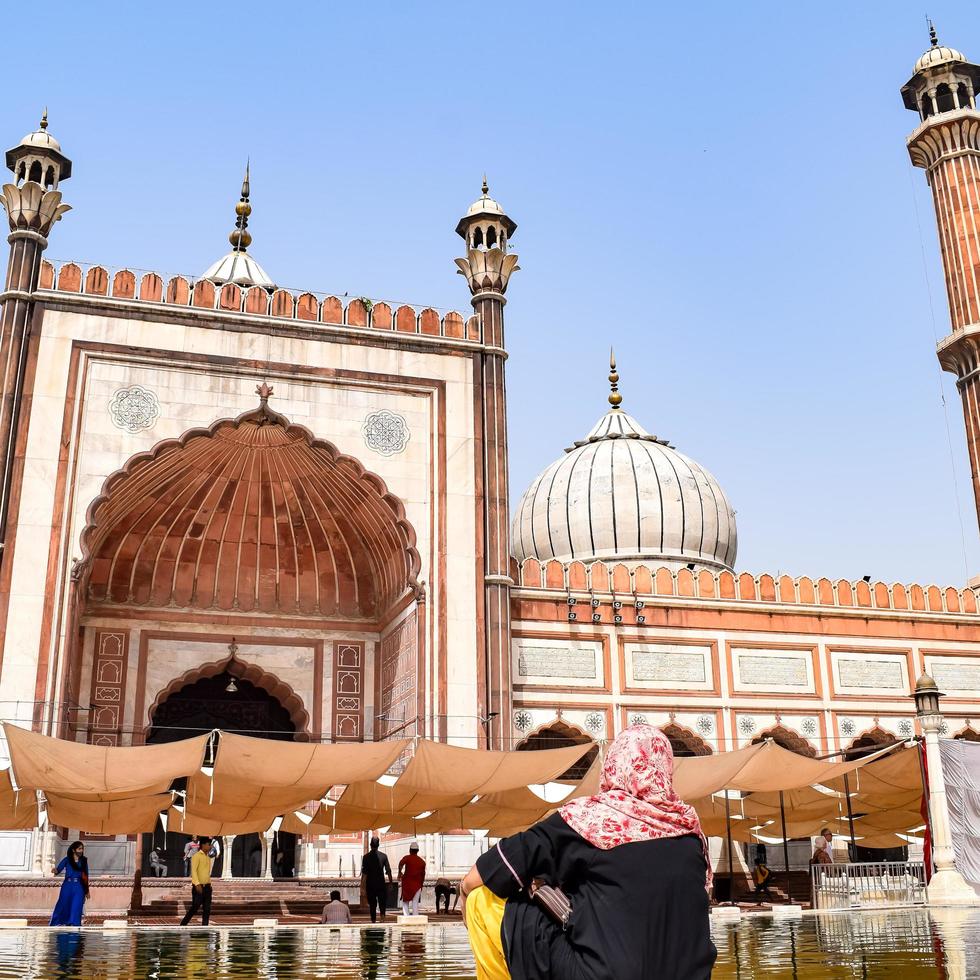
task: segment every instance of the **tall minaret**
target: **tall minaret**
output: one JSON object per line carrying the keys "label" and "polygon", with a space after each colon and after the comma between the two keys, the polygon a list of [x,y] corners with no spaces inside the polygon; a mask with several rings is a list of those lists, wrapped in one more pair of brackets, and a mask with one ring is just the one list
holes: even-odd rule
{"label": "tall minaret", "polygon": [[918,113],[921,121],[907,141],[912,164],[925,169],[934,200],[949,305],[952,331],[939,345],[937,354],[944,369],[957,375],[957,385],[962,397],[977,514],[980,522],[980,335],[980,117],[975,100],[980,91],[980,67],[969,63],[961,52],[940,44],[930,21],[931,47],[917,60],[912,77],[901,90],[906,107]]}
{"label": "tall minaret", "polygon": [[7,213],[10,231],[8,239],[10,247],[0,326],[0,549],[6,544],[9,502],[13,475],[14,455],[21,401],[25,395],[24,382],[35,291],[38,287],[42,252],[46,248],[51,227],[70,207],[63,203],[58,183],[71,175],[71,161],[62,155],[60,144],[48,131],[47,113],[45,109],[38,130],[26,135],[19,144],[6,152],[6,165],[14,174],[15,183],[3,185],[0,201]]}
{"label": "tall minaret", "polygon": [[461,274],[466,277],[472,296],[472,304],[481,325],[483,346],[481,355],[482,463],[484,509],[484,558],[483,578],[485,646],[482,713],[484,729],[489,747],[505,747],[504,736],[510,732],[511,696],[510,663],[511,654],[510,571],[508,464],[503,313],[509,277],[518,268],[516,254],[508,254],[508,241],[518,226],[489,195],[485,176],[480,199],[473,203],[455,229],[466,243],[466,256],[455,260]]}

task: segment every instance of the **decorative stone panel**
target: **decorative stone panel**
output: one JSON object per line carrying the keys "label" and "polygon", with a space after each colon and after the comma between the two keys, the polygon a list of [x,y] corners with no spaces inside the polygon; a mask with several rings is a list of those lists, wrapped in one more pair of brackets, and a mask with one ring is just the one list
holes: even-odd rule
{"label": "decorative stone panel", "polygon": [[569,687],[601,687],[605,685],[601,642],[568,641],[556,636],[555,640],[517,638],[513,644],[513,675],[515,684],[524,686]]}
{"label": "decorative stone panel", "polygon": [[334,741],[361,741],[363,737],[364,698],[363,694],[364,674],[364,642],[337,641],[334,645],[333,668],[333,716],[332,731]]}
{"label": "decorative stone panel", "polygon": [[89,722],[89,742],[96,745],[109,746],[119,746],[123,722],[129,638],[129,631],[98,630],[95,632]]}
{"label": "decorative stone panel", "polygon": [[393,730],[401,729],[417,715],[417,640],[418,628],[417,611],[413,610],[411,614],[381,639],[380,650],[378,713],[376,737],[381,738]]}
{"label": "decorative stone panel", "polygon": [[409,440],[410,434],[405,418],[387,410],[381,410],[367,415],[362,427],[362,431],[366,445],[372,450],[386,457],[398,454],[404,451]]}
{"label": "decorative stone panel", "polygon": [[117,389],[109,403],[109,413],[114,425],[133,434],[152,429],[160,415],[160,405],[155,393],[139,385]]}

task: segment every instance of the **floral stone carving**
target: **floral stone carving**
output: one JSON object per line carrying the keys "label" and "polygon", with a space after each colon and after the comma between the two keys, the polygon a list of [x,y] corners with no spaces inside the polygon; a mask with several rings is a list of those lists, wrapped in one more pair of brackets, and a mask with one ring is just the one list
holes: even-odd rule
{"label": "floral stone carving", "polygon": [[380,410],[367,416],[362,427],[363,436],[368,447],[383,456],[390,456],[403,452],[407,445],[410,435],[406,420],[401,416],[386,410]]}
{"label": "floral stone carving", "polygon": [[109,412],[113,422],[116,426],[132,433],[137,433],[152,428],[161,414],[159,402],[155,393],[137,384],[119,389],[115,392],[109,404]]}

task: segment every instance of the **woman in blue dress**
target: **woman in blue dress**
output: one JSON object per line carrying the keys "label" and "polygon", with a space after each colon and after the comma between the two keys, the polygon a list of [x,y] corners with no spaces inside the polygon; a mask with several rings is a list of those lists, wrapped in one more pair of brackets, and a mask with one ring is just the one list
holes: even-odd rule
{"label": "woman in blue dress", "polygon": [[50,926],[80,926],[82,922],[83,906],[89,895],[89,885],[88,864],[84,854],[84,845],[79,841],[75,841],[69,848],[66,857],[51,871],[56,875],[64,872],[65,877],[61,887],[59,898],[50,921]]}

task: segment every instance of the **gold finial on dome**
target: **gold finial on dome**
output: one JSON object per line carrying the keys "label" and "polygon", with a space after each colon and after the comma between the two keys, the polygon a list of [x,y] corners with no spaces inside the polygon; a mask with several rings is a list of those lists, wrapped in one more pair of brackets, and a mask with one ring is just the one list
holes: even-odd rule
{"label": "gold finial on dome", "polygon": [[249,200],[250,194],[250,161],[247,161],[245,173],[241,189],[241,197],[235,208],[237,217],[235,229],[229,236],[229,240],[235,251],[245,252],[252,241],[252,237],[247,230],[248,218],[252,210]]}
{"label": "gold finial on dome", "polygon": [[484,197],[488,196],[489,189],[488,184],[486,173],[484,173],[482,183],[482,193]]}
{"label": "gold finial on dome", "polygon": [[610,348],[610,372],[608,376],[611,388],[608,400],[613,409],[619,409],[623,399],[621,394],[618,389],[619,375],[616,368],[616,361],[613,347]]}
{"label": "gold finial on dome", "polygon": [[929,28],[931,47],[936,47],[939,45],[937,33],[933,23],[931,19],[927,17],[927,20]]}
{"label": "gold finial on dome", "polygon": [[43,110],[42,116],[40,122],[40,128],[43,132],[48,128],[48,111],[46,105]]}

